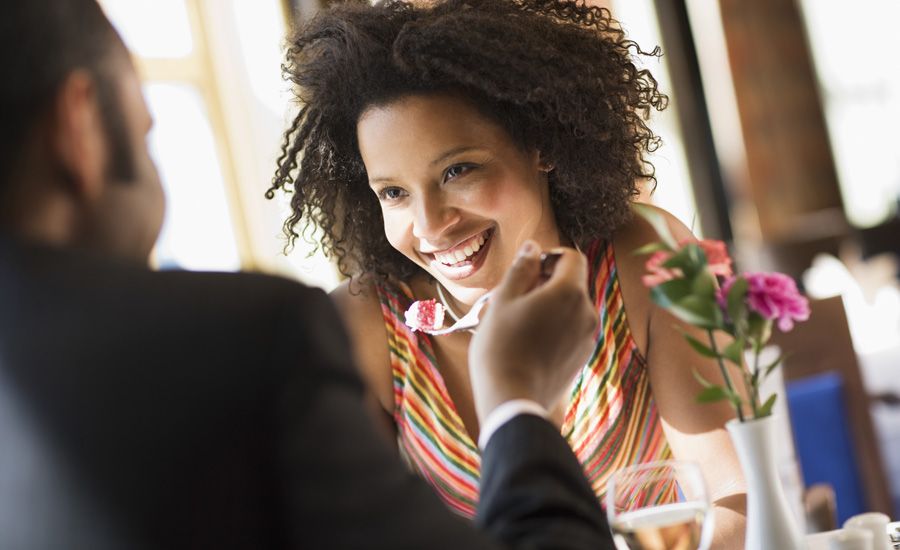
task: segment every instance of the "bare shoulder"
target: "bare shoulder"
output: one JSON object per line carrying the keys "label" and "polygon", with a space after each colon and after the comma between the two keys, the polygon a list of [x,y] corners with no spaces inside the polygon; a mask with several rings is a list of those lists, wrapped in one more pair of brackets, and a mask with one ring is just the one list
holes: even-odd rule
{"label": "bare shoulder", "polygon": [[[618,229],[612,238],[619,283],[632,335],[640,351],[646,357],[648,352],[650,323],[654,307],[647,291],[641,280],[648,256],[633,253],[640,247],[659,240],[659,235],[650,223],[638,215],[634,215],[631,220]],[[670,231],[677,241],[692,237],[691,231],[671,213],[654,206],[647,205],[661,215],[666,221]]]}
{"label": "bare shoulder", "polygon": [[385,410],[391,410],[392,404],[391,367],[387,339],[387,333],[380,303],[374,286],[370,284],[351,284],[346,281],[333,290],[330,294],[350,334],[353,347],[354,357],[363,376]]}
{"label": "bare shoulder", "polygon": [[381,318],[380,304],[373,284],[351,284],[351,280],[345,280],[329,293],[336,306],[348,323],[352,319],[360,316],[372,318]]}
{"label": "bare shoulder", "polygon": [[[630,221],[617,230],[614,241],[615,245],[622,244],[632,246],[634,250],[648,243],[659,240],[659,235],[650,223],[636,213]],[[649,209],[658,213],[666,222],[674,238],[678,241],[694,237],[689,228],[668,211],[652,205],[644,204]]]}

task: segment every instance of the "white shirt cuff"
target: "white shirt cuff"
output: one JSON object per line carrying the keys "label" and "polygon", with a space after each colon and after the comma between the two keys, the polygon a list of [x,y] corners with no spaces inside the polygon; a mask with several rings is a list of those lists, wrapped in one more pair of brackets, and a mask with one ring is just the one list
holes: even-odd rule
{"label": "white shirt cuff", "polygon": [[515,399],[503,403],[490,412],[482,424],[478,441],[479,448],[483,450],[491,437],[498,429],[515,417],[524,414],[529,414],[538,416],[547,419],[549,415],[545,408],[536,402],[525,399]]}

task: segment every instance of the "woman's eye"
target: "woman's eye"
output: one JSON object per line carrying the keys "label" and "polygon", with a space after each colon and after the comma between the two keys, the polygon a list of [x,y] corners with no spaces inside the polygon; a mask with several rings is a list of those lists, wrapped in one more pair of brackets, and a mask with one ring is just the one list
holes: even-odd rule
{"label": "woman's eye", "polygon": [[398,187],[387,187],[382,189],[377,193],[378,197],[381,201],[395,201],[400,199],[405,196],[405,191]]}
{"label": "woman's eye", "polygon": [[476,167],[474,165],[466,164],[456,164],[458,165],[453,165],[446,169],[444,176],[444,181],[448,181],[454,179],[463,175]]}

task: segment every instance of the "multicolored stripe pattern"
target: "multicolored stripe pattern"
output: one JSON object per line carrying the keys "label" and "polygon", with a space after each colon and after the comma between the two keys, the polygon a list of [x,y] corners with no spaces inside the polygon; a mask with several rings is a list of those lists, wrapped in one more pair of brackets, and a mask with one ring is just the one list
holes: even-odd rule
{"label": "multicolored stripe pattern", "polygon": [[[561,431],[572,447],[596,493],[602,502],[608,478],[617,470],[632,465],[669,459],[671,454],[650,389],[646,364],[632,338],[625,315],[611,243],[597,242],[586,250],[591,272],[590,290],[600,317],[593,354],[574,380]],[[480,464],[479,450],[466,430],[449,394],[436,362],[431,336],[411,331],[403,322],[403,314],[414,299],[408,286],[380,285],[377,289],[387,330],[393,376],[394,414],[400,449],[410,466],[430,484],[450,509],[465,517],[473,517],[477,506]]]}

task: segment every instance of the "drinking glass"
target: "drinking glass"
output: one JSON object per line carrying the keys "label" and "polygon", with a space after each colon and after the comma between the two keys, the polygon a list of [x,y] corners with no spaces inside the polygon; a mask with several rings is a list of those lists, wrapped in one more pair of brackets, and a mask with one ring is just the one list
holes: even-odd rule
{"label": "drinking glass", "polygon": [[691,462],[669,460],[650,463],[626,468],[615,472],[608,483],[606,498],[607,515],[618,550],[707,550],[711,542],[713,527],[708,493],[699,466]]}

